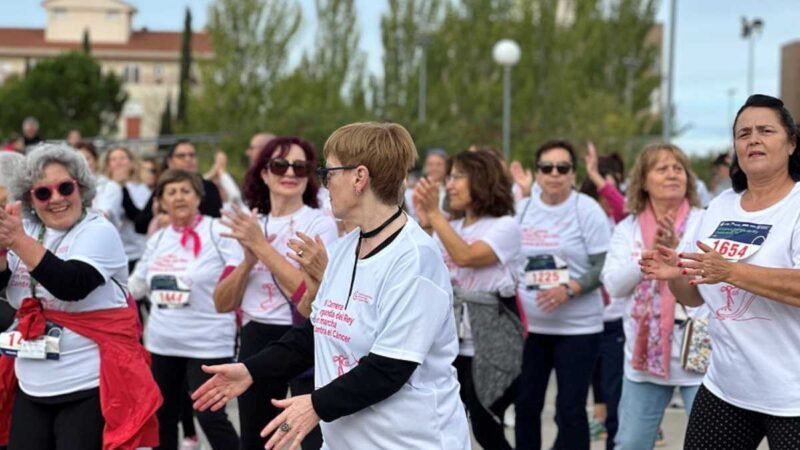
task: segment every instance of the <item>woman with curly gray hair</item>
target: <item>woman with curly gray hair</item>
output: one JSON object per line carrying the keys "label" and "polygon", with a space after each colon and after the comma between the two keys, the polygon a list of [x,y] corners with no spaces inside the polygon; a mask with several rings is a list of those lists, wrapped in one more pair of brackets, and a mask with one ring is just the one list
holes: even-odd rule
{"label": "woman with curly gray hair", "polygon": [[[5,207],[8,200],[8,191],[6,185],[20,166],[24,159],[22,155],[15,152],[4,151],[0,153],[0,209]],[[0,330],[5,330],[13,321],[15,311],[7,302],[5,293],[5,289],[0,289]]]}
{"label": "woman with curly gray hair", "polygon": [[157,445],[157,423],[154,415],[162,399],[148,368],[145,352],[140,343],[135,310],[128,307],[127,280],[127,261],[119,235],[109,222],[88,209],[95,195],[95,181],[82,157],[65,144],[43,144],[31,151],[9,185],[11,197],[17,200],[0,211],[0,288],[7,288],[8,303],[18,310],[13,325],[0,335],[0,392],[6,395],[0,398],[0,445],[8,444],[9,449],[132,448]]}

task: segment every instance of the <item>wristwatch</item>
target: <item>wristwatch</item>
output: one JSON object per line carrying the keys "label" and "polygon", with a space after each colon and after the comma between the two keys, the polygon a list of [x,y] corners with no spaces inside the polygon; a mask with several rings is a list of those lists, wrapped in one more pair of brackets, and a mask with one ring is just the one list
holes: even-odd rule
{"label": "wristwatch", "polygon": [[569,299],[573,299],[575,296],[575,292],[568,283],[562,283],[562,287],[563,285],[566,289],[567,293]]}

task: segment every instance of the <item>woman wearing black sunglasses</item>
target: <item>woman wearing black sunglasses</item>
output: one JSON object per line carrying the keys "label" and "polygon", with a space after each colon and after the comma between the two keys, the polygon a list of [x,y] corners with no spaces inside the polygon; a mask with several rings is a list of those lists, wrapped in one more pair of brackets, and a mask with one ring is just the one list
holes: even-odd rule
{"label": "woman wearing black sunglasses", "polygon": [[[230,275],[219,284],[215,293],[215,303],[218,311],[226,312],[241,308],[245,323],[241,333],[240,359],[248,358],[269,344],[280,339],[292,326],[301,324],[306,319],[297,310],[297,304],[301,299],[306,286],[299,262],[287,256],[291,252],[290,239],[297,239],[299,234],[328,246],[337,238],[336,223],[319,208],[317,192],[319,187],[316,177],[316,152],[310,143],[298,137],[277,137],[268,142],[247,174],[244,186],[244,196],[247,204],[256,211],[249,214],[234,207],[232,211],[224,212],[224,221],[231,229],[231,237],[237,239],[244,250],[245,258]],[[259,380],[239,398],[239,403],[242,449],[263,449],[265,441],[258,432],[281,411],[270,404],[270,399],[285,399],[289,386],[294,396],[313,392],[313,374],[307,373],[296,378],[289,383],[272,380]],[[303,441],[304,450],[317,449],[321,447],[321,433],[318,428]]]}
{"label": "woman wearing black sunglasses", "polygon": [[158,444],[155,413],[162,399],[146,362],[146,354],[139,341],[136,311],[129,306],[127,294],[127,260],[121,240],[114,226],[89,208],[95,195],[95,181],[84,159],[69,146],[44,144],[28,154],[24,167],[17,171],[10,187],[12,197],[20,200],[0,211],[0,287],[6,287],[9,303],[17,309],[17,321],[0,337],[0,437],[8,436],[10,414],[10,449],[90,449],[153,446]]}
{"label": "woman wearing black sunglasses", "polygon": [[541,416],[550,374],[555,369],[557,376],[556,420],[559,430],[555,447],[559,449],[588,450],[590,445],[588,422],[585,406],[593,367],[599,350],[600,334],[603,329],[603,301],[599,288],[599,277],[610,238],[610,231],[605,213],[592,198],[574,191],[576,160],[574,148],[567,141],[547,141],[536,152],[536,181],[542,192],[516,204],[517,217],[522,229],[522,253],[527,260],[517,286],[527,317],[529,333],[525,345],[519,395],[516,408],[517,449],[539,449],[541,445]]}

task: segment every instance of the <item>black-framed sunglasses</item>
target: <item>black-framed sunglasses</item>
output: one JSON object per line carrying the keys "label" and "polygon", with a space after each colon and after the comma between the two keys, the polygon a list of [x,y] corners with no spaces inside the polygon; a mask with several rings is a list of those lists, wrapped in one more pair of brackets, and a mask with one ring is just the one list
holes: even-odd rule
{"label": "black-framed sunglasses", "polygon": [[556,164],[550,163],[538,163],[537,168],[541,173],[546,174],[552,174],[554,169],[561,175],[565,175],[573,170],[573,165],[569,163],[560,163]]}
{"label": "black-framed sunglasses", "polygon": [[69,180],[53,185],[36,187],[30,191],[34,198],[42,202],[46,202],[52,198],[54,192],[56,191],[63,197],[67,197],[73,194],[78,186],[77,180]]}
{"label": "black-framed sunglasses", "polygon": [[343,170],[350,170],[355,169],[359,166],[348,166],[330,167],[326,167],[322,166],[322,167],[317,168],[317,174],[323,186],[326,188],[328,187],[330,173],[334,171]]}
{"label": "black-framed sunglasses", "polygon": [[308,161],[300,160],[291,163],[287,160],[283,158],[274,158],[268,162],[267,167],[272,174],[279,176],[285,175],[290,167],[292,168],[296,177],[303,178],[309,176],[312,166]]}

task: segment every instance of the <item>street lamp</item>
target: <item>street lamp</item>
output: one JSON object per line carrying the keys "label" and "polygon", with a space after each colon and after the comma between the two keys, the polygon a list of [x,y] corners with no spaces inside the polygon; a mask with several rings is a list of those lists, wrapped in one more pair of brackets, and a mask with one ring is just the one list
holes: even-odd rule
{"label": "street lamp", "polygon": [[426,92],[427,88],[427,48],[430,44],[432,40],[431,35],[423,30],[416,35],[415,40],[416,45],[420,47],[421,55],[419,71],[419,92],[418,119],[421,125],[426,121],[426,108],[427,96]]}
{"label": "street lamp", "polygon": [[519,62],[521,52],[519,46],[515,41],[508,39],[504,39],[499,41],[494,45],[492,54],[495,62],[503,66],[504,70],[503,120],[503,153],[506,161],[510,160],[510,143],[511,109],[511,68]]}
{"label": "street lamp", "polygon": [[754,49],[755,43],[755,39],[762,31],[764,23],[762,19],[756,17],[749,21],[746,17],[742,17],[742,31],[741,38],[749,40],[749,58],[748,69],[747,88],[748,95],[752,95],[754,92],[754,62],[755,54]]}

